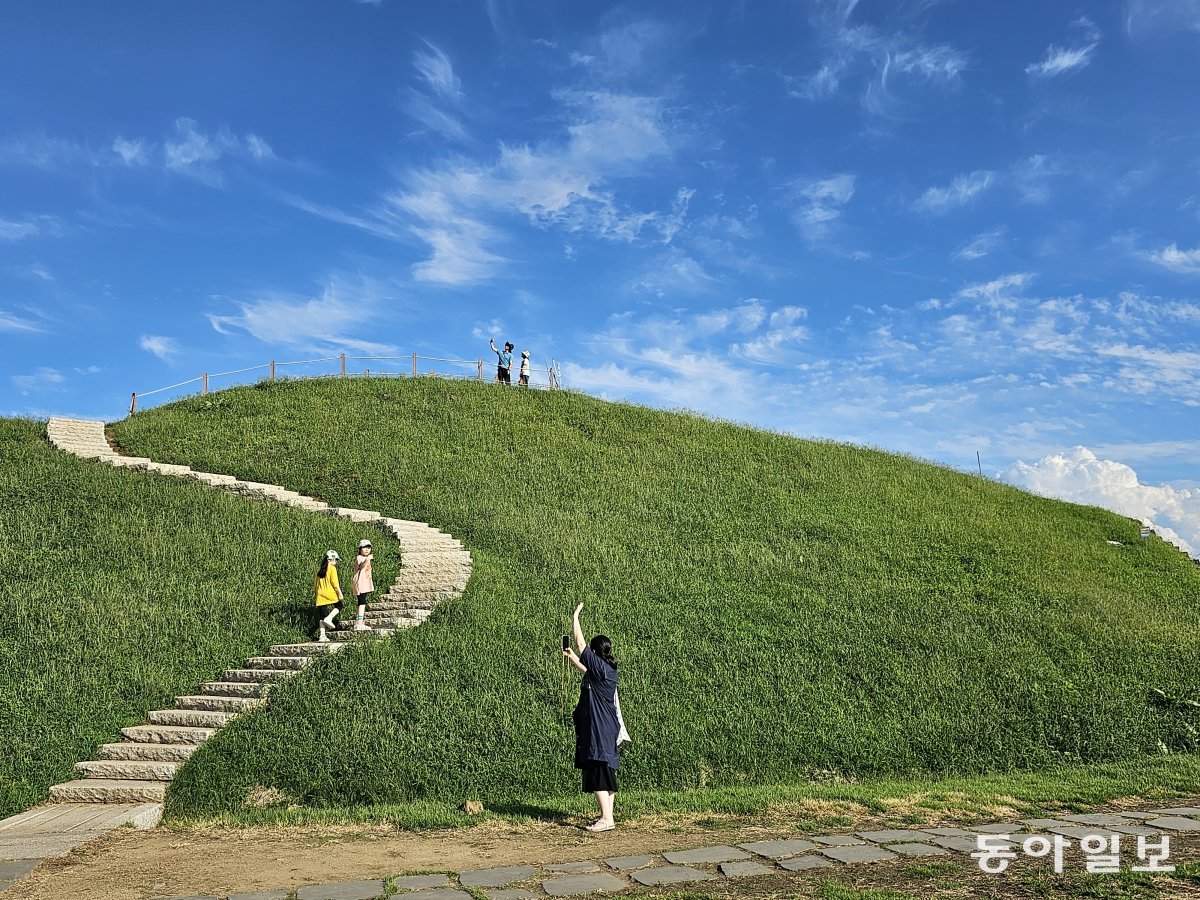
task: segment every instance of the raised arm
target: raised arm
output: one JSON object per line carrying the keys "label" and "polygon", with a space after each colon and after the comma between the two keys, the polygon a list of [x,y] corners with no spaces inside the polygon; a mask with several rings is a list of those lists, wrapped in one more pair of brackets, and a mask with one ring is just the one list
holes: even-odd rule
{"label": "raised arm", "polygon": [[585,604],[581,603],[577,605],[574,611],[572,623],[573,629],[573,635],[576,651],[582,653],[586,645],[579,619],[581,613]]}

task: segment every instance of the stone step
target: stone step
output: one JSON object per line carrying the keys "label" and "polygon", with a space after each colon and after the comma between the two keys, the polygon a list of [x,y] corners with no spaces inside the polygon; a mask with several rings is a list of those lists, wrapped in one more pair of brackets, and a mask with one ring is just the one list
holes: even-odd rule
{"label": "stone step", "polygon": [[200,744],[207,740],[217,731],[211,727],[148,725],[121,728],[121,734],[131,742],[161,744]]}
{"label": "stone step", "polygon": [[311,662],[311,657],[303,656],[260,656],[247,659],[247,665],[252,668],[262,669],[297,670],[307,667]]}
{"label": "stone step", "polygon": [[394,633],[395,629],[391,628],[379,628],[373,627],[368,631],[362,631],[356,632],[352,630],[340,631],[331,634],[332,640],[343,643],[359,640],[368,640],[387,637]]}
{"label": "stone step", "polygon": [[351,508],[337,507],[329,507],[327,514],[345,518],[357,523],[367,523],[380,521],[381,517],[378,512],[360,510]]}
{"label": "stone step", "polygon": [[296,674],[296,670],[268,668],[258,667],[260,668],[235,669],[227,670],[222,674],[226,682],[237,682],[252,683],[267,682],[284,678]]}
{"label": "stone step", "polygon": [[140,469],[152,461],[148,458],[116,456],[106,461],[115,466],[133,469]]}
{"label": "stone step", "polygon": [[[269,650],[269,655],[279,657],[304,656],[314,656],[333,652],[339,648],[331,646],[327,643],[313,642],[305,642],[307,643],[272,645]],[[345,608],[340,616],[344,619],[346,615]]]}
{"label": "stone step", "polygon": [[199,727],[217,729],[222,727],[235,717],[237,713],[230,713],[196,710],[171,709],[169,710],[155,710],[148,713],[147,717],[150,724],[170,726]]}
{"label": "stone step", "polygon": [[203,695],[176,696],[176,708],[183,710],[189,710],[236,713],[248,711],[265,705],[266,700],[255,698]]}
{"label": "stone step", "polygon": [[199,689],[202,694],[210,696],[241,697],[248,697],[252,698],[263,697],[267,692],[268,685],[258,681],[215,681],[202,683]]}
{"label": "stone step", "polygon": [[140,760],[174,762],[183,762],[198,748],[199,744],[116,743],[101,745],[98,755],[99,760]]}
{"label": "stone step", "polygon": [[151,461],[145,464],[135,467],[145,471],[158,474],[180,476],[188,474],[191,470],[189,466],[161,463]]}
{"label": "stone step", "polygon": [[416,627],[424,623],[425,619],[404,615],[389,615],[389,616],[372,619],[367,620],[367,624],[374,628],[404,629]]}
{"label": "stone step", "polygon": [[417,602],[428,601],[436,604],[448,600],[452,600],[458,596],[457,592],[446,590],[407,590],[398,592],[390,591],[381,598],[381,602],[396,602],[413,601]]}
{"label": "stone step", "polygon": [[385,599],[371,604],[368,609],[375,612],[392,611],[403,611],[414,609],[432,610],[439,605],[439,601],[425,599],[415,600],[411,599],[402,600]]}
{"label": "stone step", "polygon": [[50,801],[56,803],[112,803],[116,804],[139,803],[161,803],[165,797],[166,782],[98,779],[87,778],[55,785],[50,788]]}
{"label": "stone step", "polygon": [[74,768],[77,773],[87,778],[118,780],[147,781],[160,781],[167,782],[172,780],[178,768],[182,763],[178,761],[126,760],[100,760],[77,763]]}
{"label": "stone step", "polygon": [[187,475],[192,478],[215,487],[220,487],[234,483],[238,480],[233,476],[224,475],[212,473],[198,472],[194,470]]}

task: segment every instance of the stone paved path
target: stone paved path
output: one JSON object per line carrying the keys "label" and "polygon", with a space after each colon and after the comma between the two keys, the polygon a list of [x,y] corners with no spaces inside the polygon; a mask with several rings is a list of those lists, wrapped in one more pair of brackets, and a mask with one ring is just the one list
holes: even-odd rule
{"label": "stone paved path", "polygon": [[[520,900],[616,893],[635,887],[684,886],[741,878],[839,867],[852,864],[886,865],[900,859],[928,856],[965,856],[978,850],[980,838],[997,841],[1009,835],[1013,846],[1032,836],[1062,837],[1076,845],[1082,837],[1102,836],[1123,841],[1122,865],[1140,864],[1135,851],[1137,838],[1154,841],[1200,831],[1200,806],[1183,805],[1109,814],[1071,814],[1049,819],[1028,819],[955,828],[911,828],[807,836],[799,838],[702,847],[660,854],[603,858],[564,864],[512,866],[433,875],[399,876],[362,881],[303,886],[295,890],[296,900],[375,900],[386,896],[430,900],[472,897],[468,890],[480,891],[491,900]],[[163,900],[285,900],[293,896],[291,887],[255,894],[195,895],[157,898]]]}
{"label": "stone paved path", "polygon": [[[196,748],[238,715],[265,705],[273,682],[303,672],[318,655],[340,651],[354,638],[389,635],[400,629],[419,627],[442,601],[454,598],[464,590],[472,572],[471,554],[453,537],[424,523],[386,517],[377,512],[336,507],[284,488],[118,454],[108,443],[102,422],[51,417],[46,430],[51,444],[73,455],[140,472],[191,479],[253,499],[271,501],[303,510],[381,526],[402,546],[402,570],[389,590],[371,605],[365,617],[372,633],[335,632],[335,642],[274,645],[263,655],[248,659],[245,668],[226,670],[221,678],[201,685],[191,694],[177,697],[174,709],[150,711],[145,724],[122,729],[122,741],[100,746],[97,759],[76,764],[77,779],[50,787],[50,804],[0,821],[0,890],[29,872],[37,860],[60,855],[93,836],[126,824],[151,828],[158,822],[167,784]],[[77,820],[90,822],[88,829],[46,830],[56,823],[68,824]]]}

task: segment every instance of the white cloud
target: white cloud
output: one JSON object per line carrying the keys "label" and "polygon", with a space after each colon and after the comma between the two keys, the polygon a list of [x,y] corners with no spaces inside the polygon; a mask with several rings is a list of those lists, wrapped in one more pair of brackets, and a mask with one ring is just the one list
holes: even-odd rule
{"label": "white cloud", "polygon": [[1150,521],[1163,538],[1171,539],[1192,556],[1200,556],[1200,491],[1142,484],[1131,467],[1120,462],[1098,458],[1094,452],[1082,446],[1077,446],[1070,451],[1051,454],[1032,464],[1019,461],[1000,474],[1001,478],[1042,495],[1074,502],[1100,506],[1126,516]]}
{"label": "white cloud", "polygon": [[1012,273],[990,281],[971,284],[958,291],[958,297],[982,299],[991,309],[1011,309],[1018,305],[1018,300],[1012,296],[1012,289],[1020,290],[1032,282],[1032,276],[1028,273]]}
{"label": "white cloud", "polygon": [[1179,248],[1176,243],[1173,242],[1161,250],[1149,252],[1143,255],[1151,261],[1172,271],[1183,274],[1193,274],[1200,273],[1200,246],[1189,250]]}
{"label": "white cloud", "polygon": [[1092,21],[1084,15],[1071,24],[1072,30],[1078,33],[1081,43],[1071,47],[1061,47],[1053,44],[1048,47],[1044,58],[1039,62],[1029,64],[1025,69],[1026,74],[1035,80],[1054,77],[1082,69],[1089,64],[1100,41],[1101,33]]}
{"label": "white cloud", "polygon": [[715,285],[718,281],[705,270],[703,266],[692,257],[677,247],[672,246],[654,258],[636,277],[633,284],[635,290],[661,297],[694,295]]}
{"label": "white cloud", "polygon": [[43,330],[41,326],[32,320],[26,319],[0,310],[0,332],[21,333],[35,333]]}
{"label": "white cloud", "polygon": [[968,260],[976,260],[987,256],[1001,247],[1003,243],[1003,228],[978,234],[956,251],[953,255],[955,259]]}
{"label": "white cloud", "polygon": [[162,164],[167,170],[192,177],[211,184],[219,184],[222,178],[211,165],[226,156],[248,157],[256,161],[274,159],[275,155],[267,143],[252,133],[240,138],[224,128],[212,134],[200,130],[195,120],[185,117],[176,120],[174,136],[165,140],[162,146]]}
{"label": "white cloud", "polygon": [[0,218],[0,241],[18,241],[39,236],[57,236],[63,232],[62,222],[57,217],[49,215],[36,215],[17,220]]}
{"label": "white cloud", "polygon": [[101,162],[101,155],[85,145],[71,140],[51,137],[41,133],[33,133],[10,139],[0,144],[0,164],[18,165],[52,171],[70,165],[94,165]]}
{"label": "white cloud", "polygon": [[1046,202],[1050,197],[1050,179],[1062,175],[1063,171],[1061,164],[1041,154],[1036,154],[1022,160],[1012,167],[1011,175],[1012,181],[1023,202],[1037,204]]}
{"label": "white cloud", "polygon": [[22,395],[26,396],[34,392],[51,390],[64,383],[67,379],[62,374],[53,368],[41,367],[31,374],[11,376],[11,381],[14,386]]}
{"label": "white cloud", "polygon": [[412,267],[416,279],[450,285],[484,282],[507,262],[494,248],[505,238],[497,219],[517,213],[539,228],[557,227],[572,232],[587,232],[607,240],[634,241],[646,227],[664,223],[660,234],[675,234],[687,209],[678,194],[671,214],[622,210],[608,184],[619,178],[645,175],[647,164],[669,156],[673,147],[663,124],[662,102],[659,98],[592,91],[558,93],[570,118],[564,138],[537,145],[502,145],[497,159],[490,164],[457,161],[438,167],[410,171],[403,176],[401,188],[385,196],[374,216],[391,228],[405,228],[430,247],[431,256]]}
{"label": "white cloud", "polygon": [[979,170],[956,176],[947,187],[932,187],[926,190],[914,204],[918,210],[934,214],[942,214],[967,204],[991,187],[995,180],[995,173],[987,170]]}
{"label": "white cloud", "polygon": [[1139,38],[1153,36],[1165,33],[1172,35],[1187,32],[1200,33],[1200,0],[1127,0],[1125,12],[1125,28],[1130,37]]}
{"label": "white cloud", "polygon": [[139,341],[139,347],[165,361],[170,357],[178,353],[179,349],[177,342],[173,339],[168,337],[155,335],[142,335]]}
{"label": "white cloud", "polygon": [[770,314],[767,330],[752,340],[731,345],[730,351],[732,355],[749,361],[766,364],[779,364],[790,358],[794,358],[797,346],[809,339],[809,329],[800,323],[807,317],[807,309],[795,306],[785,306],[775,310]]}
{"label": "white cloud", "polygon": [[112,147],[114,152],[120,157],[124,164],[131,166],[143,166],[150,164],[150,145],[143,139],[126,139],[118,136],[114,141]]}
{"label": "white cloud", "polygon": [[236,301],[239,312],[235,314],[207,314],[210,324],[218,333],[227,335],[241,330],[267,344],[329,352],[351,350],[370,355],[395,353],[396,348],[392,345],[355,338],[349,335],[368,321],[387,294],[380,285],[367,280],[355,287],[335,280],[326,286],[321,295],[314,297],[302,297],[278,292],[266,293],[251,301]]}
{"label": "white cloud", "polygon": [[789,187],[789,199],[793,207],[791,219],[806,240],[816,243],[826,240],[830,235],[834,224],[841,216],[844,208],[854,196],[856,177],[852,174],[842,173],[828,178],[793,181]]}
{"label": "white cloud", "polygon": [[468,136],[467,131],[457,113],[462,105],[463,91],[461,83],[448,56],[435,44],[425,40],[425,48],[414,51],[414,67],[421,82],[422,90],[412,89],[408,91],[404,108],[409,115],[437,134],[457,140],[465,140]]}
{"label": "white cloud", "polygon": [[450,100],[457,102],[462,96],[462,88],[460,80],[455,73],[450,59],[438,46],[425,40],[426,50],[417,50],[414,54],[414,65],[421,77],[434,92]]}
{"label": "white cloud", "polygon": [[970,62],[965,53],[947,44],[929,45],[901,27],[889,31],[875,25],[852,21],[858,2],[854,0],[817,0],[810,4],[814,28],[824,48],[824,54],[816,71],[801,78],[787,77],[791,96],[814,101],[836,96],[848,82],[861,88],[862,109],[874,116],[890,116],[897,104],[892,90],[896,82],[904,80],[954,86]]}

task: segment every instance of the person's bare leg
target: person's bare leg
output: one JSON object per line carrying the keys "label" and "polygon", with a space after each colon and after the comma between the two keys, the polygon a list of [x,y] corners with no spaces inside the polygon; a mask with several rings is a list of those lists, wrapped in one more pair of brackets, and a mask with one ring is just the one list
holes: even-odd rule
{"label": "person's bare leg", "polygon": [[595,791],[595,796],[602,816],[588,829],[593,831],[608,830],[616,826],[613,817],[614,793],[606,791]]}

